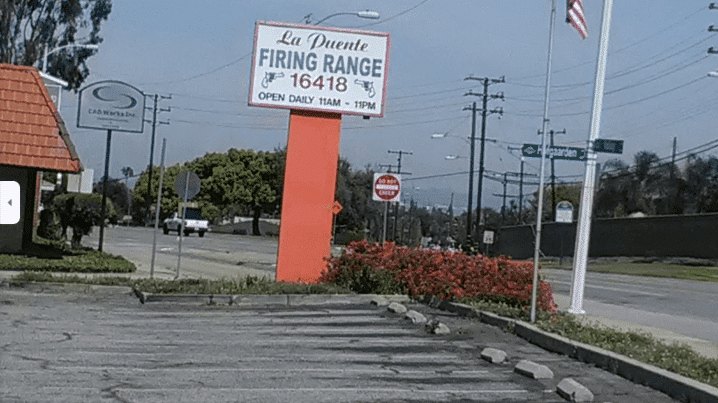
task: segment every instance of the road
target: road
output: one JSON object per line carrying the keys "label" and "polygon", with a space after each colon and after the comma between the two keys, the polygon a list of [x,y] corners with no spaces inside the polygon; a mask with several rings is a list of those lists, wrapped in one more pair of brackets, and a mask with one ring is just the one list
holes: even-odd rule
{"label": "road", "polygon": [[[692,337],[718,344],[718,284],[685,280],[620,275],[588,272],[586,277],[583,307],[587,314],[606,317],[623,321],[664,329]],[[545,279],[551,284],[560,308],[568,308],[572,272],[568,270],[544,270]]]}
{"label": "road", "polygon": [[[156,247],[154,275],[158,278],[175,278],[179,259],[180,278],[231,279],[249,275],[274,279],[276,268],[277,238],[212,233],[208,233],[201,239],[196,233],[182,239],[182,254],[178,260],[179,244],[179,238],[176,234],[164,235],[159,228],[156,238]],[[141,227],[125,227],[117,226],[104,229],[103,251],[123,256],[134,263],[138,269],[137,276],[148,277],[151,270],[153,235],[153,229]],[[96,227],[93,233],[83,239],[82,244],[97,249],[99,231]]]}
{"label": "road", "polygon": [[[692,281],[594,273],[587,274],[584,308],[588,314],[664,329],[690,337],[709,341],[714,344],[707,347],[715,350],[718,343],[718,284]],[[277,238],[208,233],[203,239],[195,235],[183,238],[180,278],[234,278],[238,276],[251,275],[273,279],[276,267]],[[115,227],[105,229],[104,251],[122,255],[136,264],[138,269],[136,276],[149,277],[153,234],[152,228]],[[178,237],[174,235],[164,235],[159,231],[157,237],[157,259],[155,275],[161,278],[174,278],[177,268]],[[542,271],[553,289],[560,308],[567,309],[571,280],[571,270],[547,270]],[[97,230],[82,243],[97,248]]]}

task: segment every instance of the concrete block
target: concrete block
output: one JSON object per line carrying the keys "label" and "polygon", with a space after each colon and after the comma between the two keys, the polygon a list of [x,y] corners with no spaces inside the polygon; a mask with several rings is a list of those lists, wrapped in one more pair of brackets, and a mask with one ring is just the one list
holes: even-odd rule
{"label": "concrete block", "polygon": [[446,325],[442,323],[437,320],[434,320],[427,322],[425,326],[425,330],[429,333],[440,335],[446,335],[450,334],[450,329]]}
{"label": "concrete block", "polygon": [[571,378],[563,378],[557,386],[557,393],[566,400],[573,402],[591,402],[594,400],[594,396],[591,391]]}
{"label": "concrete block", "polygon": [[427,321],[426,317],[422,314],[414,310],[410,310],[406,313],[405,317],[406,319],[411,320],[413,324],[422,324],[427,322]]}
{"label": "concrete block", "polygon": [[554,375],[552,371],[548,367],[526,360],[521,360],[516,366],[514,370],[516,373],[536,379],[552,379]]}
{"label": "concrete block", "polygon": [[376,296],[371,299],[371,305],[378,306],[380,307],[387,306],[390,304],[389,300],[382,296]]}
{"label": "concrete block", "polygon": [[388,305],[387,309],[391,312],[396,313],[403,314],[407,312],[407,308],[403,305],[396,302],[393,302]]}
{"label": "concrete block", "polygon": [[504,362],[507,356],[505,351],[492,348],[486,348],[481,351],[481,357],[485,360],[495,364]]}
{"label": "concrete block", "polygon": [[482,322],[501,328],[501,329],[506,330],[514,326],[516,321],[512,319],[505,318],[493,313],[484,311],[480,311],[480,318]]}

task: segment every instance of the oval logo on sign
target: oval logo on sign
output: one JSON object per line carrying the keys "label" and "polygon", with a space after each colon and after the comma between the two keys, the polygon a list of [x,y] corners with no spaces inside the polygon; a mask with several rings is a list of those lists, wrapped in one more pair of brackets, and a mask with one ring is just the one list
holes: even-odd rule
{"label": "oval logo on sign", "polygon": [[138,100],[128,93],[125,92],[116,86],[103,86],[96,88],[92,91],[92,95],[98,100],[111,103],[113,108],[120,109],[132,109],[138,104]]}

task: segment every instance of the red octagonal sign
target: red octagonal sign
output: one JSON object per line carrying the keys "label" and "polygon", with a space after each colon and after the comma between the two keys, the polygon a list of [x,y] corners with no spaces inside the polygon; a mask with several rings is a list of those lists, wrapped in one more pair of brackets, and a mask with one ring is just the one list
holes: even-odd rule
{"label": "red octagonal sign", "polygon": [[393,174],[386,174],[374,173],[373,200],[380,201],[400,201],[401,185],[401,180],[399,175]]}

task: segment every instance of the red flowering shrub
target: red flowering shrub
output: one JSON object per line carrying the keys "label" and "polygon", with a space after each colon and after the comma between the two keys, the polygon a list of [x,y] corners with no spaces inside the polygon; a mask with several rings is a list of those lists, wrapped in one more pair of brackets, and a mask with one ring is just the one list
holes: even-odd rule
{"label": "red flowering shrub", "polygon": [[[390,242],[382,245],[363,240],[349,243],[341,257],[328,259],[327,268],[320,278],[320,282],[333,283],[361,293],[406,293],[412,296],[432,296],[447,300],[460,300],[464,298],[485,299],[504,302],[514,305],[526,306],[530,305],[533,274],[533,263],[525,261],[514,261],[504,256],[491,258],[481,255],[469,256],[462,252],[439,251],[399,247]],[[537,307],[548,312],[557,312],[550,285],[540,280],[537,298]]]}

